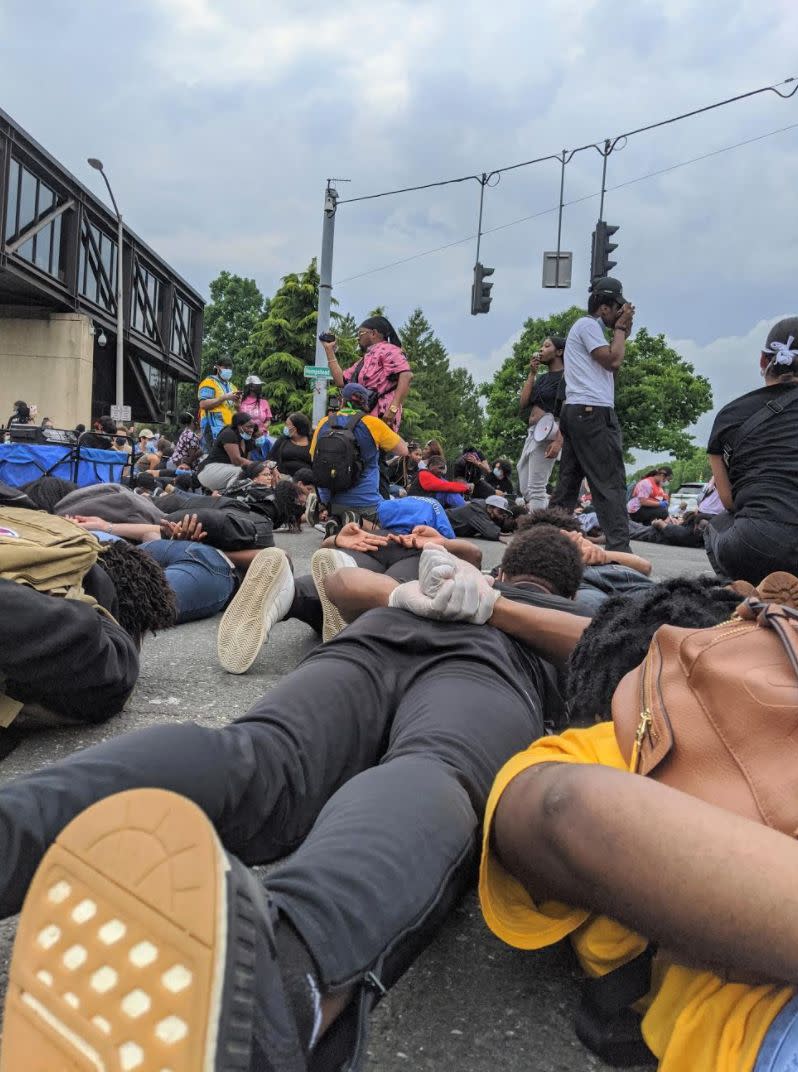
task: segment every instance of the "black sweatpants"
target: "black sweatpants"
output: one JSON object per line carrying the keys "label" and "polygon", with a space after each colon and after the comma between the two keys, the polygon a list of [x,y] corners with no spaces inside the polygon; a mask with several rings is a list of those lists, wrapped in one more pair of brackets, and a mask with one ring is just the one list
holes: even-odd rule
{"label": "black sweatpants", "polygon": [[557,487],[549,503],[572,512],[577,503],[582,479],[588,478],[594,507],[609,550],[630,552],[625,476],[621,430],[614,409],[608,407],[577,405],[567,405],[562,408],[560,427],[564,437]]}
{"label": "black sweatpants", "polygon": [[326,988],[357,981],[376,965],[389,986],[428,939],[466,885],[478,857],[481,819],[494,777],[505,761],[543,733],[538,662],[520,656],[513,642],[491,627],[425,622],[397,609],[370,610],[332,641],[319,648],[237,722],[220,729],[171,723],[114,738],[0,788],[0,914],[17,912],[39,861],[62,828],[89,805],[119,791],[152,786],[180,793],[197,803],[212,821],[226,849],[250,865],[280,860],[265,881],[277,904],[307,943]]}

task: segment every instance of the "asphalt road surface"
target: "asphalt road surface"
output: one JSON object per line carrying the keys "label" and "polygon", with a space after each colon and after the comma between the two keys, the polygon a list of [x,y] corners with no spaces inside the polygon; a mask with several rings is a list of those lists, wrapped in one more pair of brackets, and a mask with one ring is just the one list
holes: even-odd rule
{"label": "asphalt road surface", "polygon": [[[580,1045],[572,1029],[579,973],[565,945],[535,954],[510,949],[494,938],[484,926],[474,894],[469,894],[433,943],[373,1014],[368,1050],[368,1072],[441,1072],[494,1072],[498,1065],[508,1072],[575,1072],[607,1068]],[[30,737],[0,765],[0,784],[42,767],[81,748],[129,730],[167,720],[193,720],[218,727],[245,713],[255,700],[293,668],[319,641],[309,628],[295,621],[278,624],[248,675],[231,677],[219,667],[216,655],[216,619],[184,625],[147,640],[143,649],[140,681],[125,711],[102,727],[42,733]],[[709,564],[703,552],[636,544],[633,548],[653,561],[655,578],[706,573]],[[277,543],[291,554],[297,574],[309,572],[309,558],[319,544],[318,533],[304,531],[301,536],[277,535]],[[0,923],[0,989],[4,993],[16,920]],[[504,547],[482,542],[485,567],[496,565]]]}

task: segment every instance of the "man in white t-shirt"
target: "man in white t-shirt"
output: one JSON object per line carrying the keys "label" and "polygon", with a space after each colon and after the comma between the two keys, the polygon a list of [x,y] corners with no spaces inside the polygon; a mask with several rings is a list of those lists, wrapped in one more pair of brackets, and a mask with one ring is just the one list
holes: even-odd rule
{"label": "man in white t-shirt", "polygon": [[[563,443],[558,484],[549,504],[572,511],[576,505],[582,480],[588,478],[593,504],[609,550],[629,552],[629,532],[621,430],[614,410],[615,376],[623,361],[626,341],[632,326],[634,307],[625,302],[620,281],[605,276],[593,284],[588,303],[588,315],[577,320],[568,333],[564,353],[566,396],[560,420]],[[604,328],[612,330],[611,342],[607,342]]]}

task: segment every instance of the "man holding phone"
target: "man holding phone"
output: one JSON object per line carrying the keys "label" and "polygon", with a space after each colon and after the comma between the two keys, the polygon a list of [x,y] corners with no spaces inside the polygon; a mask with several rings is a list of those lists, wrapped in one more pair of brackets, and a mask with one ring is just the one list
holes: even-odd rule
{"label": "man holding phone", "polygon": [[198,399],[200,414],[201,437],[205,450],[209,451],[212,447],[216,437],[225,427],[229,426],[241,400],[241,394],[232,381],[232,362],[229,357],[219,357],[214,366],[214,374],[208,376],[201,381],[198,387]]}
{"label": "man holding phone", "polygon": [[333,380],[340,389],[348,383],[357,383],[368,389],[370,404],[366,412],[372,416],[378,417],[396,432],[401,424],[402,404],[408,393],[413,375],[397,334],[391,323],[384,316],[373,316],[363,321],[357,332],[357,340],[362,356],[359,362],[343,371],[336,356],[337,340],[329,331],[319,336],[326,355]]}
{"label": "man holding phone", "polygon": [[[624,360],[626,340],[632,328],[634,306],[625,301],[620,280],[604,276],[593,283],[588,303],[588,314],[575,322],[567,336],[564,352],[566,396],[560,420],[563,443],[558,485],[549,503],[572,511],[576,505],[582,480],[587,477],[595,508],[608,550],[630,552],[622,437],[614,407],[615,377]],[[608,345],[604,329],[610,329],[613,335]]]}

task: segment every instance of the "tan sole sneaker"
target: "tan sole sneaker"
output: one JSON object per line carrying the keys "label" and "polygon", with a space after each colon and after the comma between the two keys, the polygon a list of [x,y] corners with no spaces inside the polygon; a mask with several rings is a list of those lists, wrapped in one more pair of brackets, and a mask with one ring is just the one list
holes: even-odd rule
{"label": "tan sole sneaker", "polygon": [[334,548],[322,548],[314,553],[311,559],[311,572],[322,607],[323,619],[322,639],[325,643],[339,634],[348,625],[338,609],[327,596],[325,585],[326,578],[340,569],[357,566],[355,561],[346,553]]}
{"label": "tan sole sneaker", "polygon": [[798,610],[798,577],[785,571],[777,571],[766,576],[756,587],[756,591],[763,602],[772,602]]}
{"label": "tan sole sneaker", "polygon": [[231,877],[243,865],[230,863],[204,813],[189,800],[167,791],[146,789],[121,793],[94,805],[67,826],[42,860],[26,897],[15,941],[5,1008],[0,1069],[4,1072],[207,1072],[248,1068],[252,1033],[252,999],[238,996],[254,978],[253,926],[238,914],[240,895]]}
{"label": "tan sole sneaker", "polygon": [[294,584],[289,559],[280,548],[268,548],[259,552],[250,565],[239,589],[222,616],[217,635],[217,652],[222,667],[231,674],[243,674],[249,669],[259,653],[273,625],[287,615],[294,598]]}

